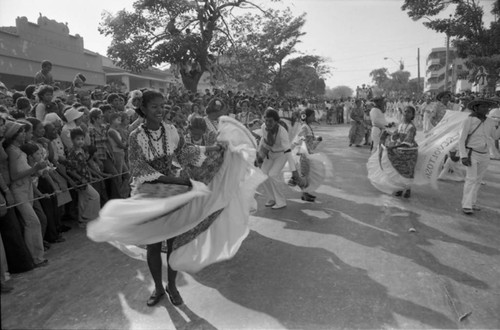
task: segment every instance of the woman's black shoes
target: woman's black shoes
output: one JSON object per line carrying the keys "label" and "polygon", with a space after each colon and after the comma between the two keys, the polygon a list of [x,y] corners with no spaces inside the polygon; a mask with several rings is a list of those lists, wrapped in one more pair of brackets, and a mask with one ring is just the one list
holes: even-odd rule
{"label": "woman's black shoes", "polygon": [[157,304],[165,294],[165,292],[156,293],[156,289],[152,294],[147,301],[147,306],[151,307]]}
{"label": "woman's black shoes", "polygon": [[301,199],[308,202],[314,202],[316,198],[316,196],[306,193],[302,194],[302,195]]}
{"label": "woman's black shoes", "polygon": [[174,306],[178,306],[183,304],[183,300],[178,291],[177,290],[173,291],[175,290],[170,291],[168,288],[169,287],[165,287],[166,292],[168,295],[171,302]]}

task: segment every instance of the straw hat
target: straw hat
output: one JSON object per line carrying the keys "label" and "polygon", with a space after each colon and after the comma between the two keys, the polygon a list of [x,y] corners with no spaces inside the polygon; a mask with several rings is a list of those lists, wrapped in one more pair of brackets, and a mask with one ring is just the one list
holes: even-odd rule
{"label": "straw hat", "polygon": [[65,112],[64,115],[68,123],[72,122],[79,118],[83,115],[83,113],[72,107]]}
{"label": "straw hat", "polygon": [[444,96],[448,96],[451,97],[452,93],[449,91],[443,91],[441,92],[436,95],[436,99],[437,101],[441,101],[441,100]]}
{"label": "straw hat", "polygon": [[471,101],[467,104],[467,108],[473,110],[475,110],[475,107],[482,105],[494,106],[498,103],[493,100],[489,99],[478,98]]}
{"label": "straw hat", "polygon": [[23,124],[16,121],[9,121],[11,120],[7,121],[6,120],[5,127],[6,125],[5,138],[9,139],[13,137],[19,130],[23,128],[24,125]]}

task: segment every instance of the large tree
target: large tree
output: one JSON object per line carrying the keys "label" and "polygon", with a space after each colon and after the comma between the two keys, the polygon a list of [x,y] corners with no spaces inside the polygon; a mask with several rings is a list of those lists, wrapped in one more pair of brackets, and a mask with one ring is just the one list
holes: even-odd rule
{"label": "large tree", "polygon": [[285,93],[283,77],[283,68],[287,58],[296,53],[296,45],[300,42],[300,38],[306,33],[301,31],[305,23],[305,14],[295,17],[288,8],[284,10],[268,10],[265,15],[248,13],[232,20],[232,33],[231,46],[225,53],[223,66],[227,75],[235,79],[240,79],[251,88],[255,89],[270,88],[276,91],[281,95]]}
{"label": "large tree", "polygon": [[384,83],[390,79],[389,74],[389,72],[387,68],[378,68],[380,69],[375,69],[370,72],[369,75],[372,79],[376,86],[381,87]]}
{"label": "large tree", "polygon": [[198,1],[178,0],[137,0],[133,6],[135,11],[129,12],[123,9],[114,15],[108,13],[104,14],[99,29],[100,33],[112,37],[112,42],[107,51],[108,56],[119,66],[134,71],[140,71],[152,66],[169,63],[178,69],[184,85],[188,90],[196,91],[198,83],[203,73],[212,71],[216,63],[217,57],[222,53],[228,42],[230,33],[227,20],[231,10],[235,8],[261,8],[247,0],[202,0]]}
{"label": "large tree", "polygon": [[[468,80],[475,81],[477,74],[483,67],[487,73],[487,82],[489,87],[494,90],[495,84],[500,78],[500,0],[494,1],[491,11],[496,19],[491,23],[489,28],[485,27],[483,19],[484,11],[478,0],[405,0],[401,10],[406,11],[413,20],[427,19],[423,24],[427,27],[436,31],[446,34],[452,38],[452,44],[457,48],[458,56],[467,59],[466,65],[472,70]],[[444,10],[450,5],[454,7],[453,15],[447,18],[440,17]]]}
{"label": "large tree", "polygon": [[276,86],[277,91],[283,91],[281,92],[308,98],[324,95],[326,86],[323,78],[331,72],[329,68],[325,63],[327,60],[319,56],[311,55],[304,55],[286,61],[282,69],[282,76],[280,80],[280,85]]}

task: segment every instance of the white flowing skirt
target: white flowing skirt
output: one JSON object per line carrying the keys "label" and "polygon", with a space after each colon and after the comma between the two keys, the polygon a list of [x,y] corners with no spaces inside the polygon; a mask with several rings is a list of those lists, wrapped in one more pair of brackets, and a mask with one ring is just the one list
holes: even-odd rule
{"label": "white flowing skirt", "polygon": [[193,181],[193,187],[190,191],[163,198],[146,198],[140,195],[127,199],[109,201],[101,211],[99,219],[89,224],[87,230],[88,237],[99,242],[107,241],[132,257],[146,261],[146,250],[138,245],[152,244],[178,236],[192,229],[216,211],[223,210],[211,225],[187,244],[181,246],[170,255],[169,263],[173,269],[194,273],[211,264],[233,257],[248,234],[248,222],[250,211],[257,206],[254,197],[256,189],[267,177],[253,166],[256,154],[254,138],[242,124],[231,118],[223,116],[219,120],[219,131],[218,140],[228,142],[228,148],[225,153],[222,166],[207,187],[202,183]]}
{"label": "white flowing skirt", "polygon": [[377,189],[385,193],[390,194],[410,188],[413,181],[413,179],[403,177],[394,167],[389,159],[386,147],[382,144],[382,154],[380,159],[379,151],[372,153],[367,162],[368,177],[373,186]]}

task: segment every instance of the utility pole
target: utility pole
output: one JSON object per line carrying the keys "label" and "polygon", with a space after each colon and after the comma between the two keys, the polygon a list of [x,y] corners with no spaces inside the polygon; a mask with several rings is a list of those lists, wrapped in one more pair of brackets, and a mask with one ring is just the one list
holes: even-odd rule
{"label": "utility pole", "polygon": [[449,35],[447,30],[446,35],[446,50],[445,69],[445,78],[444,91],[447,91],[448,89],[448,83],[449,77],[448,77],[449,59]]}
{"label": "utility pole", "polygon": [[445,70],[445,80],[444,91],[448,91],[448,84],[449,76],[448,78],[449,62],[449,43],[450,39],[449,35],[450,33],[451,15],[448,21],[448,25],[446,31],[446,51]]}
{"label": "utility pole", "polygon": [[420,50],[418,47],[417,52],[417,70],[418,74],[417,87],[417,94],[419,94],[421,93],[420,88],[420,78],[421,80],[420,73]]}

